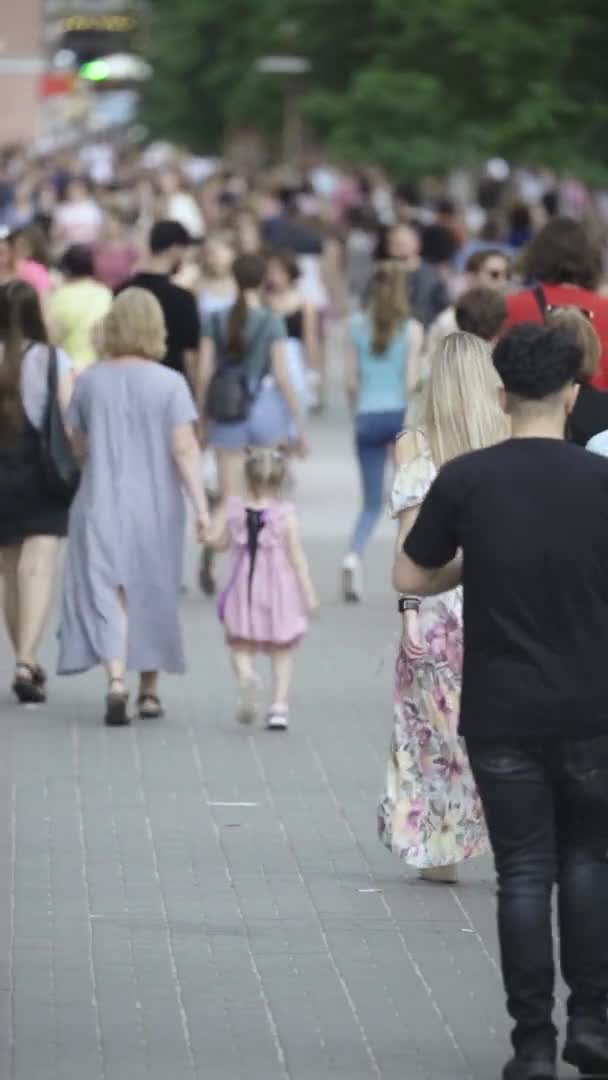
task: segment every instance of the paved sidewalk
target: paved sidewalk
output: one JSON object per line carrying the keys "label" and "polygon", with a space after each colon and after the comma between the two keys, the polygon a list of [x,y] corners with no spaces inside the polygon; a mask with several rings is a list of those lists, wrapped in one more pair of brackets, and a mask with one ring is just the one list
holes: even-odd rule
{"label": "paved sidewalk", "polygon": [[[292,729],[287,736],[242,730],[233,721],[234,690],[212,607],[192,590],[182,602],[191,674],[163,685],[167,719],[110,732],[100,724],[103,684],[100,674],[52,682],[50,705],[41,709],[17,709],[1,689],[0,1079],[5,1080],[364,1080],[494,1080],[509,1051],[498,970],[491,866],[486,859],[466,868],[463,884],[455,889],[421,884],[380,846],[375,833],[375,814],[391,727],[391,683],[396,623],[388,584],[391,527],[385,523],[367,559],[367,597],[362,608],[343,607],[338,600],[338,568],[356,504],[355,476],[347,455],[349,432],[334,421],[315,433],[315,456],[301,471],[299,495],[308,547],[323,599],[323,614],[304,645],[297,670]],[[6,688],[11,673],[5,638],[0,639],[0,685]],[[55,652],[52,632],[44,650],[50,664]]]}

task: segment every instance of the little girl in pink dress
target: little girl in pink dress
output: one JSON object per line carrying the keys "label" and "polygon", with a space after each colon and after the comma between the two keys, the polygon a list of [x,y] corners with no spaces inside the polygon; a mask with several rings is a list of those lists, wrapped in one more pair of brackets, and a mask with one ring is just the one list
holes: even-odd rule
{"label": "little girl in pink dress", "polygon": [[216,549],[230,551],[227,584],[219,599],[218,614],[225,628],[226,640],[239,684],[238,720],[242,723],[253,723],[257,714],[256,702],[259,680],[255,668],[256,655],[261,651],[270,655],[273,677],[273,699],[265,725],[272,730],[286,730],[288,723],[288,702],[294,651],[307,629],[307,616],[318,610],[318,600],[300,538],[295,508],[280,498],[287,471],[287,458],[281,449],[261,449],[252,450],[246,458],[245,471],[248,499],[230,498],[211,536],[210,545]]}

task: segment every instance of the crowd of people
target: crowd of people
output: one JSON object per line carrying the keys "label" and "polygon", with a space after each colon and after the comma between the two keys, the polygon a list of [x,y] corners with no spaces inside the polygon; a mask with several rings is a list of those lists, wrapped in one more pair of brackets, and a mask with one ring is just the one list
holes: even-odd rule
{"label": "crowd of people", "polygon": [[164,715],[158,674],[185,670],[178,613],[188,500],[201,547],[200,585],[209,596],[217,592],[217,555],[227,554],[216,607],[237,681],[237,720],[253,724],[259,709],[258,654],[269,658],[273,672],[267,729],[287,730],[293,657],[320,602],[303,545],[296,506],[287,496],[293,457],[315,451],[307,420],[325,402],[327,355],[340,356],[363,504],[346,547],[341,576],[345,602],[363,601],[363,557],[385,505],[386,469],[393,470],[391,508],[398,534],[394,578],[403,629],[395,666],[394,724],[378,827],[382,843],[429,881],[455,884],[461,863],[493,847],[499,879],[499,932],[515,1053],[503,1080],[556,1080],[550,894],[559,882],[562,971],[571,992],[565,1060],[597,1076],[607,1067],[608,753],[602,656],[608,623],[607,522],[602,506],[608,483],[608,310],[599,224],[565,214],[547,194],[501,218],[488,212],[473,231],[465,212],[443,197],[420,205],[408,186],[390,187],[377,176],[316,170],[289,183],[280,175],[249,178],[221,169],[197,185],[174,162],[157,173],[127,156],[110,182],[94,184],[74,160],[35,165],[6,161],[0,192],[0,532],[5,620],[15,657],[14,692],[20,703],[44,703],[48,680],[37,655],[52,604],[60,539],[67,537],[60,606],[58,673],[72,675],[101,665],[108,676],[103,718],[110,727],[130,723],[128,671],[139,674],[136,714],[149,720]]}

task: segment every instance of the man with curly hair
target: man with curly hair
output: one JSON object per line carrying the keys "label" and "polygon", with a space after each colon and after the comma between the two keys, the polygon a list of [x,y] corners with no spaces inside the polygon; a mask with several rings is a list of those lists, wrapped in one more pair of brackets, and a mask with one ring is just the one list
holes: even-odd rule
{"label": "man with curly hair", "polygon": [[570,991],[564,1059],[585,1074],[608,1075],[608,667],[608,461],[564,440],[564,427],[576,401],[581,348],[567,328],[527,324],[512,328],[494,349],[494,364],[502,382],[501,398],[513,424],[510,440],[452,461],[441,470],[395,563],[394,585],[402,594],[435,595],[463,581],[465,649],[460,724],[484,807],[497,870],[499,938],[508,1011],[515,1022],[512,1038],[515,1054],[503,1070],[503,1080],[555,1080],[557,1032],[553,1023],[554,967],[551,915],[553,885],[558,884],[561,968]]}

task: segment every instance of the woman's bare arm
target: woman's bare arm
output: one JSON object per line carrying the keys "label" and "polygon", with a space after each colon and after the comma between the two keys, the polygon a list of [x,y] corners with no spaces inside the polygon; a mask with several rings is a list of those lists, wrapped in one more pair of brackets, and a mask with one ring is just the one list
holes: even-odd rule
{"label": "woman's bare arm", "polygon": [[431,569],[420,567],[410,559],[403,550],[405,542],[415,523],[421,506],[416,506],[399,513],[399,526],[396,544],[393,572],[393,586],[399,593],[417,596],[427,596],[449,591],[461,583],[462,573],[462,556],[460,552],[451,562],[442,567]]}
{"label": "woman's bare arm", "polygon": [[76,460],[81,469],[84,466],[88,452],[88,442],[86,434],[79,430],[71,430],[67,432],[70,444]]}
{"label": "woman's bare arm", "polygon": [[183,486],[191,502],[199,523],[208,524],[208,511],[207,500],[201,476],[201,462],[200,449],[194,433],[193,425],[189,423],[176,426],[172,431],[171,440],[172,455]]}
{"label": "woman's bare arm", "polygon": [[230,545],[230,535],[227,523],[226,513],[224,508],[220,508],[214,515],[206,535],[205,540],[206,544],[214,550],[220,552],[226,551]]}
{"label": "woman's bare arm", "polygon": [[215,369],[216,359],[216,349],[214,340],[206,336],[201,339],[197,368],[194,377],[193,394],[199,417],[199,435],[201,442],[205,442],[205,403],[208,389]]}
{"label": "woman's bare arm", "polygon": [[417,506],[401,512],[398,517],[399,522],[396,543],[396,556],[400,555],[403,550],[403,546],[410,532],[414,525],[419,512],[419,506]]}
{"label": "woman's bare arm", "polygon": [[404,368],[406,396],[407,401],[418,390],[422,371],[421,364],[421,359],[424,341],[424,327],[416,320],[411,320],[408,327],[408,346],[406,353]]}
{"label": "woman's bare arm", "polygon": [[359,391],[359,379],[357,354],[354,346],[351,341],[347,341],[345,349],[343,384],[349,407],[354,411],[357,402]]}
{"label": "woman's bare arm", "polygon": [[321,372],[322,367],[321,358],[321,343],[318,311],[310,305],[304,305],[303,310],[303,342],[309,367],[316,372]]}
{"label": "woman's bare arm", "polygon": [[395,441],[394,450],[395,464],[397,468],[410,463],[420,452],[419,440],[416,432],[412,431],[407,431]]}
{"label": "woman's bare arm", "polygon": [[271,345],[271,364],[272,372],[278,388],[286,402],[300,442],[305,445],[305,438],[299,400],[289,377],[287,365],[287,355],[284,340],[278,340]]}
{"label": "woman's bare arm", "polygon": [[57,387],[57,398],[62,414],[65,416],[73,394],[76,378],[75,370],[71,369],[59,379]]}

